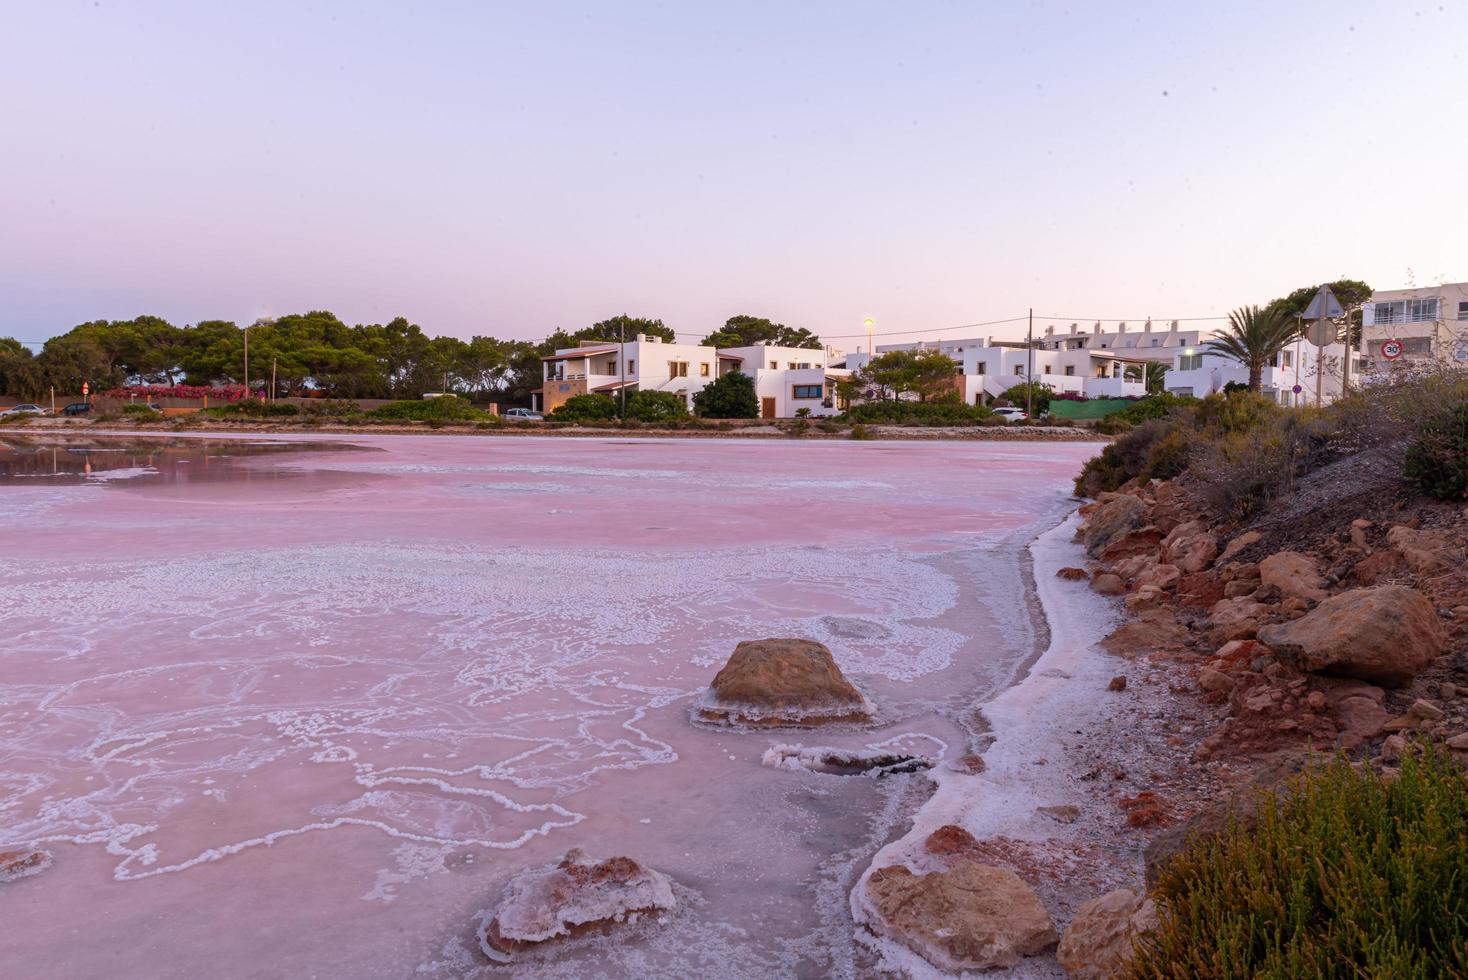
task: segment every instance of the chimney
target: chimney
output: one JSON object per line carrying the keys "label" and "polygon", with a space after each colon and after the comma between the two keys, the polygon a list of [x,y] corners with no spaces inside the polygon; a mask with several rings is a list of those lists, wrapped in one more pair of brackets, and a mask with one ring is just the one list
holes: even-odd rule
{"label": "chimney", "polygon": [[1096,321],[1093,329],[1093,333],[1099,335],[1102,331],[1102,326],[1100,321]]}
{"label": "chimney", "polygon": [[1117,333],[1123,333],[1127,332],[1127,324],[1123,321],[1118,324]]}
{"label": "chimney", "polygon": [[1151,333],[1152,329],[1152,321],[1149,317],[1144,324],[1144,333]]}
{"label": "chimney", "polygon": [[1078,323],[1071,323],[1069,327],[1069,333],[1072,335],[1076,335],[1078,332]]}
{"label": "chimney", "polygon": [[1045,337],[1050,337],[1054,335],[1054,324],[1050,325],[1047,325],[1045,332]]}
{"label": "chimney", "polygon": [[635,341],[641,343],[646,342],[647,338],[645,334],[640,333],[635,336]]}

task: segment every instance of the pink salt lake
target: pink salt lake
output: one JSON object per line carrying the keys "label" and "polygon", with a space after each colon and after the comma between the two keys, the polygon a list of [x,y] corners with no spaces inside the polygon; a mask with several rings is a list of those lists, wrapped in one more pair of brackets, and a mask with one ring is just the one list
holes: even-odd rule
{"label": "pink salt lake", "polygon": [[[56,862],[42,874],[0,884],[0,972],[7,977],[89,977],[830,976],[865,972],[845,903],[850,884],[926,793],[923,775],[845,776],[761,764],[775,743],[900,752],[951,764],[979,735],[973,705],[1012,682],[1038,642],[1024,546],[1065,514],[1071,476],[1096,447],[1087,444],[597,440],[449,437],[353,437],[336,446],[280,440],[258,453],[237,442],[91,443],[93,452],[0,436],[0,847],[26,842],[51,850]],[[499,967],[479,954],[473,932],[516,870],[553,862],[574,845],[600,856],[629,854],[675,879],[681,907],[675,914]],[[778,733],[717,730],[690,724],[690,706],[740,639],[798,635],[822,641],[882,712],[877,728]]]}

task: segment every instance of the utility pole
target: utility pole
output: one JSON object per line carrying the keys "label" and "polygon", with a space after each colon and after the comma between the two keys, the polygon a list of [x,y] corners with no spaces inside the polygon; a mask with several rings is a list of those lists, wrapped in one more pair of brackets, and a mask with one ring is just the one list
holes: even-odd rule
{"label": "utility pole", "polygon": [[272,403],[276,400],[277,388],[277,357],[272,357],[271,384],[270,400]]}
{"label": "utility pole", "polygon": [[620,380],[618,391],[620,406],[619,416],[625,419],[626,387],[626,363],[625,340],[625,316],[619,320],[619,346]]}
{"label": "utility pole", "polygon": [[249,398],[249,371],[248,348],[248,325],[244,329],[244,377],[245,397]]}
{"label": "utility pole", "polygon": [[1030,308],[1028,314],[1027,345],[1027,403],[1026,414],[1028,418],[1033,418],[1033,321],[1033,308]]}

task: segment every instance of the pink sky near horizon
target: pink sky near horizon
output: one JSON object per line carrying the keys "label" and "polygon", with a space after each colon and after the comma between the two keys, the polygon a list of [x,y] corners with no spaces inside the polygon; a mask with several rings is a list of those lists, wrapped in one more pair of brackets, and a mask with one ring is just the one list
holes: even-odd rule
{"label": "pink sky near horizon", "polygon": [[[0,50],[0,334],[36,344],[85,320],[153,313],[180,323],[330,309],[351,323],[407,316],[431,333],[534,339],[623,312],[661,318],[690,340],[738,312],[769,316],[855,348],[867,315],[893,340],[1036,311],[1039,322],[1222,316],[1231,308],[1346,275],[1383,288],[1468,278],[1454,220],[1468,135],[1444,110],[1467,85],[1465,4],[1251,3],[1212,7],[1140,2],[1126,10],[1041,4],[748,4],[732,8],[446,3],[412,10],[388,3],[223,5],[68,1],[8,8]],[[1022,323],[973,331],[1017,337]]]}

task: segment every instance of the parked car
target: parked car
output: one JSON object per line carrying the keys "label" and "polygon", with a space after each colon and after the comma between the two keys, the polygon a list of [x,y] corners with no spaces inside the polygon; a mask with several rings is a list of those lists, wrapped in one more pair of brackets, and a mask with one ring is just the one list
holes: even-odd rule
{"label": "parked car", "polygon": [[1000,407],[993,409],[994,415],[1007,423],[1011,423],[1017,421],[1027,420],[1029,417],[1024,410],[1017,407]]}
{"label": "parked car", "polygon": [[79,416],[91,413],[92,407],[88,402],[71,403],[60,410],[60,414],[67,416]]}
{"label": "parked car", "polygon": [[527,408],[518,407],[509,409],[505,412],[503,417],[507,419],[530,420],[543,420],[543,414]]}
{"label": "parked car", "polygon": [[26,403],[17,405],[4,411],[0,411],[0,418],[15,416],[24,414],[45,415],[47,411],[40,406],[32,403]]}

